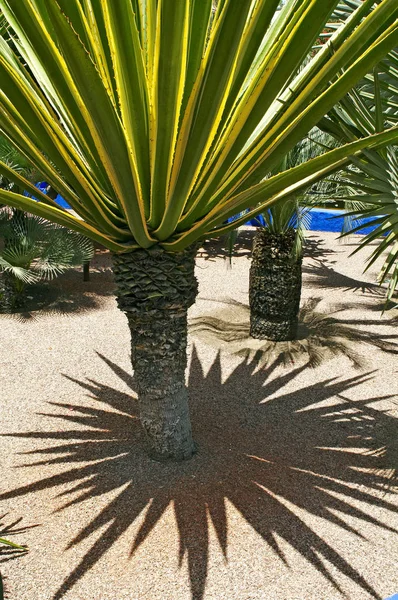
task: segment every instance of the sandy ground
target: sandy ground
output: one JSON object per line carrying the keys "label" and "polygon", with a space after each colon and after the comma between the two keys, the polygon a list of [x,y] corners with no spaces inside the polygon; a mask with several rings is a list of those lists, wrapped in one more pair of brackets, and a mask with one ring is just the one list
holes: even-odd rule
{"label": "sandy ground", "polygon": [[[8,600],[349,600],[383,599],[398,592],[398,493],[388,476],[398,463],[398,371],[395,309],[379,317],[383,299],[374,281],[376,270],[362,275],[364,254],[348,259],[354,240],[343,246],[335,241],[335,234],[309,232],[304,271],[303,300],[319,297],[318,311],[341,310],[334,316],[359,335],[353,347],[368,363],[363,371],[355,370],[346,354],[324,360],[315,370],[305,365],[305,358],[287,366],[275,363],[263,368],[191,336],[188,373],[193,427],[200,453],[183,465],[161,465],[146,458],[138,421],[129,352],[129,335],[126,319],[116,308],[107,254],[97,255],[89,283],[83,283],[81,273],[68,273],[49,288],[50,307],[18,318],[0,318],[0,422],[1,430],[0,533],[31,548],[24,556],[5,549],[0,555],[0,565]],[[220,313],[227,298],[247,303],[250,240],[243,238],[243,247],[230,269],[216,243],[200,253],[196,266],[201,291],[191,317]]]}

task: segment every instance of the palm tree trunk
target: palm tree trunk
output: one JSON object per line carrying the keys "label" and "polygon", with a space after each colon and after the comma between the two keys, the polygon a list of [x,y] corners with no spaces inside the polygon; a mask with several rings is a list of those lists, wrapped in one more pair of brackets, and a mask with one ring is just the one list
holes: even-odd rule
{"label": "palm tree trunk", "polygon": [[265,229],[261,229],[256,235],[253,243],[252,260],[250,272],[249,294],[250,308],[250,336],[259,339],[268,339],[274,341],[290,340],[296,339],[302,280],[301,266],[302,262],[302,255],[296,257],[294,252],[295,236],[295,231],[291,230],[281,234],[274,234]]}
{"label": "palm tree trunk", "polygon": [[118,306],[127,316],[131,334],[131,355],[138,394],[141,422],[147,439],[150,455],[158,460],[173,459],[178,461],[190,458],[195,450],[192,435],[188,404],[188,394],[185,382],[185,372],[187,364],[187,309],[195,300],[197,293],[197,283],[194,273],[196,246],[177,253],[168,253],[159,247],[122,254],[113,255],[114,272],[116,281]]}
{"label": "palm tree trunk", "polygon": [[[24,301],[24,285],[20,280],[18,287],[18,282],[14,275],[7,271],[4,271],[0,273],[0,312],[11,312],[23,307]],[[26,213],[18,209],[12,209],[12,215],[8,223],[9,223],[11,235],[4,237],[4,248],[18,244],[18,235],[15,231],[20,231],[24,226],[24,218]]]}
{"label": "palm tree trunk", "polygon": [[0,312],[9,313],[23,307],[24,303],[24,297],[23,293],[24,287],[20,282],[20,290],[16,284],[18,282],[10,272],[0,272]]}

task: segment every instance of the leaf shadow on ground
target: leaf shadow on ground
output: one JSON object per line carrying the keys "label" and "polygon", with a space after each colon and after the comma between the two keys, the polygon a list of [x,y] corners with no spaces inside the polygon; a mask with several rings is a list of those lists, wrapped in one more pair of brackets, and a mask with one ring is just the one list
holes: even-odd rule
{"label": "leaf shadow on ground", "polygon": [[[230,244],[228,235],[217,238],[212,238],[204,241],[202,246],[198,251],[197,258],[213,261],[217,258],[223,258],[227,260],[230,258],[244,257],[251,258],[253,240],[258,231],[254,226],[246,229],[240,229],[235,243],[233,244],[232,251],[230,251]],[[323,240],[311,235],[306,235],[304,247],[304,255],[316,259],[325,259],[336,254],[336,249],[327,248]]]}
{"label": "leaf shadow on ground", "polygon": [[[23,517],[19,517],[18,519],[12,521],[7,524],[8,513],[0,515],[0,538],[8,539],[11,541],[15,541],[13,538],[14,535],[19,535],[33,528],[38,527],[38,525],[32,525],[30,526],[22,525]],[[17,549],[0,543],[0,564],[10,561],[22,555],[21,549]]]}
{"label": "leaf shadow on ground", "polygon": [[359,280],[348,276],[335,270],[332,265],[327,265],[318,259],[314,259],[314,263],[303,266],[303,274],[310,276],[309,283],[312,288],[317,289],[341,289],[345,291],[361,292],[368,295],[375,296],[381,296],[385,295],[385,289],[376,283],[372,283],[364,280]]}
{"label": "leaf shadow on ground", "polygon": [[229,236],[225,235],[217,238],[211,238],[203,242],[197,253],[196,257],[209,261],[213,261],[218,258],[223,258],[228,261],[230,258],[243,257],[250,258],[254,236],[256,232],[256,229],[239,230],[239,234],[236,242],[230,250]]}
{"label": "leaf shadow on ground", "polygon": [[[231,532],[226,505],[232,505],[282,562],[289,566],[278,539],[282,538],[326,578],[339,594],[345,595],[334,573],[343,574],[371,597],[379,599],[379,594],[368,582],[339,552],[321,528],[317,531],[307,524],[300,513],[322,518],[362,541],[361,524],[371,524],[379,530],[395,531],[388,523],[388,516],[398,511],[391,498],[396,488],[385,491],[391,469],[395,466],[397,449],[391,446],[391,433],[396,426],[396,418],[370,405],[383,398],[369,398],[359,401],[351,400],[345,395],[373,377],[370,373],[345,379],[332,378],[290,391],[283,389],[305,369],[300,367],[272,378],[277,365],[258,370],[255,362],[242,361],[226,379],[222,377],[219,353],[206,375],[194,347],[189,373],[192,419],[199,452],[192,460],[178,465],[156,463],[145,456],[135,397],[94,380],[80,381],[67,377],[88,392],[89,403],[72,405],[51,403],[55,425],[51,432],[36,431],[14,434],[42,447],[26,452],[36,458],[24,467],[51,463],[59,465],[60,473],[3,494],[0,498],[9,499],[55,488],[67,503],[59,510],[114,491],[115,497],[93,517],[67,546],[75,548],[90,536],[96,535],[96,540],[54,595],[52,600],[60,600],[106,553],[141,515],[146,514],[138,532],[131,541],[131,559],[153,530],[169,506],[173,506],[179,541],[179,564],[187,560],[193,600],[204,598],[208,570],[210,522],[227,561]],[[100,354],[107,365],[133,391],[134,377]],[[375,508],[383,509],[383,521],[372,515]]]}
{"label": "leaf shadow on ground", "polygon": [[99,310],[105,306],[114,295],[115,287],[111,264],[111,260],[109,252],[97,250],[97,253],[91,264],[89,281],[84,281],[82,270],[77,268],[68,270],[54,279],[47,281],[43,281],[27,286],[24,296],[24,305],[13,313],[0,313],[0,318],[12,318],[21,322],[36,321],[48,315],[56,315],[65,316]]}
{"label": "leaf shadow on ground", "polygon": [[[207,344],[221,351],[251,359],[256,358],[261,365],[269,365],[275,361],[282,361],[285,365],[306,362],[309,367],[316,367],[333,357],[344,356],[349,359],[355,368],[366,368],[368,364],[361,354],[361,346],[365,344],[391,354],[398,354],[398,346],[396,335],[378,331],[374,332],[369,330],[368,326],[392,326],[396,324],[396,319],[380,320],[336,318],[337,314],[345,308],[326,313],[318,309],[321,298],[308,298],[301,306],[298,317],[298,329],[296,339],[287,341],[258,340],[250,336],[250,306],[230,298],[216,301],[220,307],[189,320],[189,332]],[[201,298],[215,303],[215,299]]]}
{"label": "leaf shadow on ground", "polygon": [[[21,534],[32,528],[38,527],[38,525],[25,526],[21,525],[24,518],[20,517],[8,523],[8,513],[0,515],[0,538],[8,539],[10,535],[10,540],[14,541],[12,536]],[[0,542],[0,565],[22,556],[27,549],[15,548],[5,545]],[[7,589],[7,581],[3,574],[0,572],[0,600],[4,600],[9,597]]]}
{"label": "leaf shadow on ground", "polygon": [[324,240],[307,232],[305,236],[304,244],[303,248],[304,256],[317,260],[322,259],[327,260],[331,257],[336,257],[336,253],[338,253],[338,249],[334,248],[327,247]]}

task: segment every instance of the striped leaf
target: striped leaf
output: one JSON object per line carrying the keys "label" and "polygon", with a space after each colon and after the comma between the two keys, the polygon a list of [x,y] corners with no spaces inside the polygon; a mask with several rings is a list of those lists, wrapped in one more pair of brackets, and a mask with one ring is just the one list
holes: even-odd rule
{"label": "striped leaf", "polygon": [[[224,232],[226,218],[249,207],[253,213],[286,196],[283,186],[298,189],[307,181],[313,182],[344,165],[355,154],[369,180],[384,167],[385,155],[380,149],[375,160],[368,162],[366,145],[394,144],[398,137],[396,128],[383,133],[382,120],[396,126],[398,56],[392,49],[398,45],[398,6],[395,0],[287,0],[280,11],[276,0],[220,0],[215,11],[210,0],[0,0],[0,8],[12,31],[12,43],[0,37],[0,131],[71,206],[78,218],[36,193],[37,200],[3,190],[1,201],[70,227],[97,240],[118,253],[157,245],[174,252],[205,236]],[[306,162],[280,176],[269,176],[289,150],[328,113],[327,125],[339,132],[339,125],[329,111],[361,80],[362,109],[356,96],[342,104],[347,115],[360,114],[361,133],[349,131],[346,141],[355,144],[323,155],[320,162]],[[374,108],[371,95],[376,84],[382,102]],[[6,176],[30,189],[11,169]],[[310,49],[320,36],[325,43],[315,52]],[[363,138],[377,132],[378,137]]]}

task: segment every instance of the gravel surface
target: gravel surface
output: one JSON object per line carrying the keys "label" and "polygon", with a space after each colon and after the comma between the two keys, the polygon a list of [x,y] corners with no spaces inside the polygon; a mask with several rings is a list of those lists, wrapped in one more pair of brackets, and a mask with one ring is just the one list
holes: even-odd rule
{"label": "gravel surface", "polygon": [[[200,453],[183,465],[159,464],[146,457],[139,426],[129,353],[129,335],[126,319],[116,308],[108,254],[100,251],[91,267],[91,282],[83,283],[81,272],[69,272],[48,286],[50,305],[19,315],[0,317],[0,416],[1,432],[0,535],[30,546],[24,556],[8,549],[0,552],[0,565],[8,600],[354,600],[383,599],[398,592],[398,490],[390,476],[398,463],[398,412],[397,309],[380,314],[384,299],[375,281],[377,266],[362,275],[364,253],[347,258],[358,239],[355,235],[344,245],[336,241],[335,234],[309,232],[304,267],[303,301],[319,297],[316,310],[333,316],[356,333],[350,347],[367,364],[363,370],[356,369],[346,352],[332,358],[327,352],[316,369],[308,368],[305,352],[286,367],[277,360],[265,366],[230,353],[226,345],[191,335],[188,372],[193,428]],[[224,315],[227,323],[247,318],[247,313],[229,301],[248,302],[250,232],[242,233],[242,247],[229,268],[220,244],[212,243],[200,251],[197,262],[199,297],[189,316]]]}

